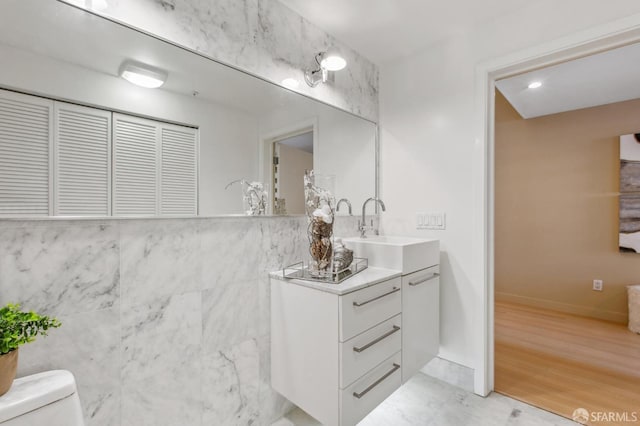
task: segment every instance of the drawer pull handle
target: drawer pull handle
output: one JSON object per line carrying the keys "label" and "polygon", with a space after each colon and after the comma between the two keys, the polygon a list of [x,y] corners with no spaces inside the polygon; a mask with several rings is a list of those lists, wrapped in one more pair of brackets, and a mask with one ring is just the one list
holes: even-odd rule
{"label": "drawer pull handle", "polygon": [[435,273],[430,276],[415,282],[409,282],[409,285],[412,286],[416,286],[423,283],[431,280],[436,278],[440,276],[440,274],[439,273]]}
{"label": "drawer pull handle", "polygon": [[354,396],[359,399],[366,395],[366,394],[394,373],[399,369],[400,369],[400,365],[394,363],[392,369],[386,373],[381,377],[360,393],[356,392],[353,393],[353,397]]}
{"label": "drawer pull handle", "polygon": [[361,303],[355,302],[354,300],[353,305],[353,306],[360,307],[372,302],[373,302],[387,296],[397,292],[400,291],[400,288],[393,287],[393,290],[381,295],[374,298]]}
{"label": "drawer pull handle", "polygon": [[361,347],[354,347],[353,350],[358,353],[362,352],[379,342],[392,335],[401,329],[399,327],[395,325],[394,325],[392,330],[391,330],[379,337],[365,345]]}

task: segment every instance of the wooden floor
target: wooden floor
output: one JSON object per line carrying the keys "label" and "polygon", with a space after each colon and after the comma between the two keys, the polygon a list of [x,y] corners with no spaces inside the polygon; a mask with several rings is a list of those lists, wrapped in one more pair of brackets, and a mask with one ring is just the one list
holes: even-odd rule
{"label": "wooden floor", "polygon": [[515,304],[497,302],[495,309],[495,390],[500,393],[569,418],[577,408],[584,408],[591,412],[612,412],[616,415],[627,416],[616,421],[592,421],[586,424],[597,425],[640,425],[640,335],[633,333],[624,325]]}

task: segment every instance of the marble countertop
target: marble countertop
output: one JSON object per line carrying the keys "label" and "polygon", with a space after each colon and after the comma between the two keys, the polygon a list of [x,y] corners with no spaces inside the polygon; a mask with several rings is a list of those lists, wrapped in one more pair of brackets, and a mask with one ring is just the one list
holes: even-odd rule
{"label": "marble countertop", "polygon": [[370,267],[338,284],[325,283],[316,281],[311,281],[299,279],[288,279],[284,278],[282,270],[271,272],[270,277],[284,281],[289,283],[303,286],[339,295],[347,294],[369,286],[401,276],[401,271],[375,267]]}

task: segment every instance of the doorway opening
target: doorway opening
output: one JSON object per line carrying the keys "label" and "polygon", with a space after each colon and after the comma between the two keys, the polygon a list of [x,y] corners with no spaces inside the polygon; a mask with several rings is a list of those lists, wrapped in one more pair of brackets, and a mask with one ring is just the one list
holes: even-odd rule
{"label": "doorway opening", "polygon": [[[640,99],[530,119],[522,119],[502,95],[496,93],[495,314],[495,391],[570,418],[576,409],[584,408],[590,412],[632,413],[640,404],[640,336],[627,329],[627,285],[637,283],[639,254],[621,253],[618,244],[618,219],[619,133],[639,124],[635,117],[640,116]],[[593,290],[593,281],[604,284],[601,291]]]}
{"label": "doorway opening", "polygon": [[[476,371],[476,389],[479,394],[494,390],[571,418],[580,407],[590,412],[615,413],[620,418],[633,415],[640,403],[640,363],[640,336],[627,329],[626,284],[635,284],[638,277],[630,272],[640,259],[637,254],[620,253],[618,241],[618,205],[619,201],[620,135],[639,131],[633,119],[640,113],[640,93],[628,98],[538,114],[526,120],[511,98],[501,95],[509,90],[500,81],[578,59],[630,45],[640,40],[637,28],[629,28],[622,27],[612,35],[610,27],[601,33],[597,30],[581,44],[564,40],[539,49],[538,54],[526,53],[517,61],[513,57],[480,67],[478,78],[486,83],[479,98],[487,100],[484,128],[487,142],[480,167],[485,184],[484,194],[485,236],[476,239],[485,243],[485,341],[484,376]],[[518,90],[523,93],[540,85],[528,86],[533,80]],[[603,280],[604,292],[591,290]]]}
{"label": "doorway opening", "polygon": [[305,214],[303,177],[306,170],[313,170],[314,140],[313,129],[304,129],[298,132],[275,138],[272,142],[273,160],[272,164],[271,183],[273,189],[271,203],[274,207],[274,214],[281,215],[300,215]]}
{"label": "doorway opening", "polygon": [[485,397],[494,390],[494,307],[495,279],[494,233],[495,177],[494,162],[495,146],[494,142],[495,130],[495,86],[497,80],[541,68],[631,44],[640,42],[640,24],[637,15],[593,27],[561,38],[479,63],[476,67],[475,78],[476,98],[474,127],[476,136],[473,157],[474,195],[472,211],[474,222],[471,243],[474,255],[472,276],[474,281],[480,283],[479,302],[475,332],[476,338],[474,344],[476,351],[474,374],[474,392]]}

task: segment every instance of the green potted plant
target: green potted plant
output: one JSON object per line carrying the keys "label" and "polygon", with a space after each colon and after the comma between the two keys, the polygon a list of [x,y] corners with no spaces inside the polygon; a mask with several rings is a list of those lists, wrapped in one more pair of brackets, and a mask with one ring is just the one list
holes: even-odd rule
{"label": "green potted plant", "polygon": [[20,304],[8,304],[0,309],[0,396],[6,393],[10,388],[16,375],[18,360],[18,350],[19,346],[33,341],[39,335],[46,336],[49,329],[58,327],[62,324],[56,319],[40,315],[32,311],[28,312],[20,311]]}

